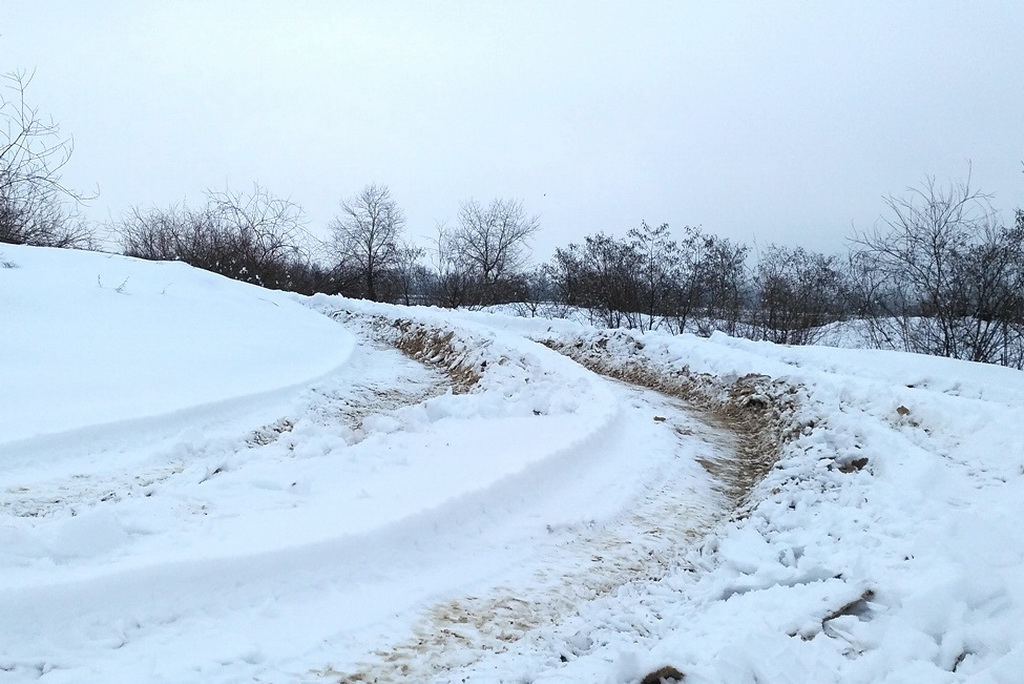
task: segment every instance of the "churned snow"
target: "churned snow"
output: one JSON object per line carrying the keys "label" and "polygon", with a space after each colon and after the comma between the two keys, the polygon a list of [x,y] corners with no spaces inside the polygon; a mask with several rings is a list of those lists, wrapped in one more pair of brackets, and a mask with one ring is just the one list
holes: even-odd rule
{"label": "churned snow", "polygon": [[[1008,369],[892,352],[784,347],[735,339],[603,331],[564,321],[380,305],[322,296],[302,298],[245,285],[174,263],[148,263],[111,255],[4,245],[0,253],[0,681],[85,682],[635,682],[664,665],[686,674],[686,682],[1016,682],[1024,671],[1024,374]],[[766,448],[779,460],[743,497],[736,497],[713,464],[734,462],[759,439],[742,415],[714,410],[739,385],[753,387],[742,401],[779,408]],[[701,378],[701,398],[673,396],[592,372],[569,357],[622,377]]]}

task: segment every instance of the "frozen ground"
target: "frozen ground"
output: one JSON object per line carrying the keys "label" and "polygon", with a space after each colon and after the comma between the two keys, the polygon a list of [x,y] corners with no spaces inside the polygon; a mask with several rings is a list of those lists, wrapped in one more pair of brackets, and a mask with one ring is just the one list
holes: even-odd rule
{"label": "frozen ground", "polygon": [[0,606],[0,682],[635,682],[664,665],[686,674],[686,682],[1015,682],[1024,670],[1024,531],[1024,375],[1017,371],[903,354],[817,348],[792,349],[731,339],[599,331],[570,323],[375,305],[322,296],[306,300],[251,287],[174,264],[152,264],[104,255],[3,246],[0,273]]}

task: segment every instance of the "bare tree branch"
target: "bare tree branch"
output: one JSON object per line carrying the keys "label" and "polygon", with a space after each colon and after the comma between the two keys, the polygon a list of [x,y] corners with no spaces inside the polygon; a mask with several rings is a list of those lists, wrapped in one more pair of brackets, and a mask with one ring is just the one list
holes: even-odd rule
{"label": "bare tree branch", "polygon": [[80,203],[91,198],[71,190],[61,183],[61,172],[72,156],[74,145],[72,137],[61,137],[59,126],[50,119],[43,119],[38,110],[28,104],[26,93],[33,74],[25,72],[13,72],[3,76],[0,86],[0,242],[5,242],[64,247],[85,246],[91,241],[91,232],[78,214],[77,208]]}

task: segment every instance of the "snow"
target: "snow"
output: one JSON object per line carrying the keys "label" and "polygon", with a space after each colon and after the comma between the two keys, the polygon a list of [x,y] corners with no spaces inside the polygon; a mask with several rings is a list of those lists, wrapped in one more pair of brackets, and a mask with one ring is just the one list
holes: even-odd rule
{"label": "snow", "polygon": [[[0,424],[3,444],[108,423],[161,416],[262,394],[301,384],[343,364],[352,350],[355,339],[278,293],[270,292],[193,269],[181,263],[148,263],[131,259],[68,250],[30,249],[5,246],[4,256],[19,267],[0,270],[0,306],[6,323],[0,331],[0,344],[4,350],[3,387],[18,400],[6,405]],[[260,323],[270,317],[276,324],[265,329]],[[261,373],[247,372],[257,366]]]}
{"label": "snow", "polygon": [[[1015,682],[1024,670],[1024,527],[1024,377],[1019,371],[902,353],[816,347],[791,348],[730,338],[596,330],[580,323],[380,305],[322,296],[303,298],[244,285],[174,263],[148,263],[105,254],[4,246],[0,282],[0,388],[0,681],[89,682],[391,681],[633,683],[662,666],[677,668],[692,682]],[[736,463],[754,444],[778,459],[740,500],[712,463]],[[620,383],[576,361],[632,380]],[[661,392],[640,386],[659,377]]]}

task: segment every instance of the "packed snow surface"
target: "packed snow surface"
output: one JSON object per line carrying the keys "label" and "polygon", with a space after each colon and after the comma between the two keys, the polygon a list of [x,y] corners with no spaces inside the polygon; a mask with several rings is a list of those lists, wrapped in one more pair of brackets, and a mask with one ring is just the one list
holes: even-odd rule
{"label": "packed snow surface", "polygon": [[[569,322],[369,304],[332,297],[301,298],[245,285],[174,263],[148,263],[109,255],[4,245],[0,252],[0,682],[635,682],[664,666],[694,682],[1017,682],[1024,670],[1024,373],[1000,368],[890,352],[783,347],[734,339],[602,331]],[[737,490],[729,476],[754,447],[771,456],[766,476]]]}

